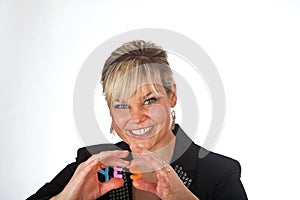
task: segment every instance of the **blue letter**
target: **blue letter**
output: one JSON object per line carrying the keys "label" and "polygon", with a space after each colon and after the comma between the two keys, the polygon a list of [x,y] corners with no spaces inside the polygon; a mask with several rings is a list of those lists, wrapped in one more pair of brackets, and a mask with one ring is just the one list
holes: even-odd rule
{"label": "blue letter", "polygon": [[109,174],[108,176],[109,168],[110,167],[106,167],[104,172],[104,170],[102,170],[98,171],[105,176],[105,181],[106,183],[109,179]]}

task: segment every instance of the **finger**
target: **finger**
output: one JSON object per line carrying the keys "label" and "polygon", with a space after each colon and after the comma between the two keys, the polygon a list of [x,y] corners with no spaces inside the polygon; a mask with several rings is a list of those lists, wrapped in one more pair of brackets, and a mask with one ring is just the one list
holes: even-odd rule
{"label": "finger", "polygon": [[72,175],[72,180],[85,180],[90,178],[98,174],[96,173],[101,169],[100,165],[101,165],[100,161],[97,159],[90,159],[92,160],[85,161],[85,162],[80,164],[77,168],[73,176]]}
{"label": "finger", "polygon": [[97,172],[103,168],[107,167],[106,166],[102,164],[100,160],[98,159],[94,159],[89,165],[91,169],[91,171]]}
{"label": "finger", "polygon": [[170,183],[169,179],[168,178],[167,174],[164,174],[164,175],[159,172],[157,172],[157,177],[158,181],[157,188],[157,193],[160,197],[162,199],[170,199],[171,190]]}
{"label": "finger", "polygon": [[98,165],[101,169],[107,167],[106,165],[99,160],[99,158],[94,155],[92,155],[89,159],[84,162],[80,164],[78,168],[86,168],[88,166],[93,165],[91,166]]}
{"label": "finger", "polygon": [[88,174],[90,172],[96,172],[103,168],[104,167],[102,163],[101,163],[99,159],[93,158],[90,159],[81,164],[80,165],[78,168],[83,173]]}
{"label": "finger", "polygon": [[101,159],[114,158],[125,158],[129,155],[129,151],[126,150],[122,151],[117,150],[113,151],[104,151],[97,154],[95,154],[93,155]]}
{"label": "finger", "polygon": [[141,155],[143,153],[143,149],[136,144],[132,144],[130,147],[132,151],[132,155],[133,159],[128,167],[128,168],[137,167],[142,171],[145,172],[153,171],[151,165],[149,165],[146,161]]}
{"label": "finger", "polygon": [[93,155],[95,157],[99,159],[104,165],[109,166],[114,166],[127,167],[130,163],[131,162],[122,159],[122,158],[126,158],[129,154],[129,152],[127,151],[121,151],[115,150],[117,151],[107,151],[103,152]]}
{"label": "finger", "polygon": [[154,153],[149,152],[145,153],[141,154],[141,155],[147,162],[148,163],[151,165],[154,170],[159,170],[164,167],[165,163],[156,155]]}
{"label": "finger", "polygon": [[119,150],[115,150],[117,151],[111,151],[113,152],[113,156],[117,157],[118,158],[125,158],[129,155],[129,151],[125,150],[121,151]]}
{"label": "finger", "polygon": [[129,166],[130,164],[130,162],[125,160],[119,159],[110,159],[112,160],[105,161],[105,164],[108,166],[115,166],[124,167],[124,168]]}
{"label": "finger", "polygon": [[156,173],[159,184],[161,186],[165,188],[169,188],[169,182],[168,173],[166,173],[162,174],[161,171],[157,171]]}
{"label": "finger", "polygon": [[113,178],[111,179],[107,182],[101,183],[100,186],[101,195],[103,195],[108,192],[114,189],[116,189],[122,187],[124,184],[124,180],[119,178]]}
{"label": "finger", "polygon": [[156,183],[152,183],[144,180],[145,179],[137,179],[139,180],[134,180],[132,183],[134,187],[140,190],[146,191],[154,193],[156,193],[156,188],[157,184]]}
{"label": "finger", "polygon": [[135,160],[131,161],[131,165],[128,166],[130,167],[137,167],[143,172],[151,172],[162,168],[163,166],[163,164],[160,158],[154,153],[150,151],[144,150],[143,151],[136,145],[132,145],[131,147],[135,152],[139,152],[137,153],[133,153],[133,157],[134,159]]}
{"label": "finger", "polygon": [[146,164],[144,159],[140,157],[136,157],[138,158],[135,158],[131,161],[129,166],[126,168],[130,168],[137,167],[141,169],[145,168],[143,166]]}
{"label": "finger", "polygon": [[91,164],[91,163],[96,161],[99,160],[98,158],[93,155],[90,157],[89,158],[89,159],[82,163],[80,164],[83,166],[87,166]]}

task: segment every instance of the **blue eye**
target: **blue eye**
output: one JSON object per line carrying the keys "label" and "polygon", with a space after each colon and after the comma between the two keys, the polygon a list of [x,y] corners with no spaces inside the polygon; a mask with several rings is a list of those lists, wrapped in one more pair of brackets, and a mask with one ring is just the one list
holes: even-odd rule
{"label": "blue eye", "polygon": [[153,98],[150,98],[144,101],[144,104],[147,105],[151,104],[157,101],[158,99],[155,97],[151,97]]}
{"label": "blue eye", "polygon": [[113,106],[115,107],[113,108],[120,109],[127,109],[130,107],[128,105],[124,104],[118,104]]}

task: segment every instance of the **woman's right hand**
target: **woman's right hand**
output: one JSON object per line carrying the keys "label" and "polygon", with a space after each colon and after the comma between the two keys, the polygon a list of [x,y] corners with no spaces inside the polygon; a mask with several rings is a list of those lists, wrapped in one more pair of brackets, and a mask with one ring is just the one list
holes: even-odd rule
{"label": "woman's right hand", "polygon": [[75,199],[78,200],[95,200],[109,191],[123,186],[124,182],[123,179],[117,178],[113,178],[108,181],[103,183],[98,180],[98,171],[109,166],[116,166],[125,167],[129,166],[129,162],[122,159],[127,157],[129,153],[128,151],[106,151],[98,154],[93,155],[86,161],[80,164],[77,168],[74,174],[69,182],[66,186],[63,191],[56,196],[51,199],[54,200],[60,200],[58,199],[71,200]]}

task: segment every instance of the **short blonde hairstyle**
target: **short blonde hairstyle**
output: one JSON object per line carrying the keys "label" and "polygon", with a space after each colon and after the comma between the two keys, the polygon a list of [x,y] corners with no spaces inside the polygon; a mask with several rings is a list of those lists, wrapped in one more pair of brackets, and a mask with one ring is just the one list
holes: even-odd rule
{"label": "short blonde hairstyle", "polygon": [[112,100],[118,99],[118,101],[126,100],[140,87],[145,85],[150,86],[152,91],[161,93],[156,86],[159,85],[163,86],[167,95],[171,90],[171,88],[174,83],[173,74],[167,59],[167,53],[159,46],[151,42],[147,42],[142,40],[136,40],[124,44],[111,53],[110,57],[106,61],[102,73],[101,82],[103,86],[103,93],[105,94],[108,105],[111,106]]}

